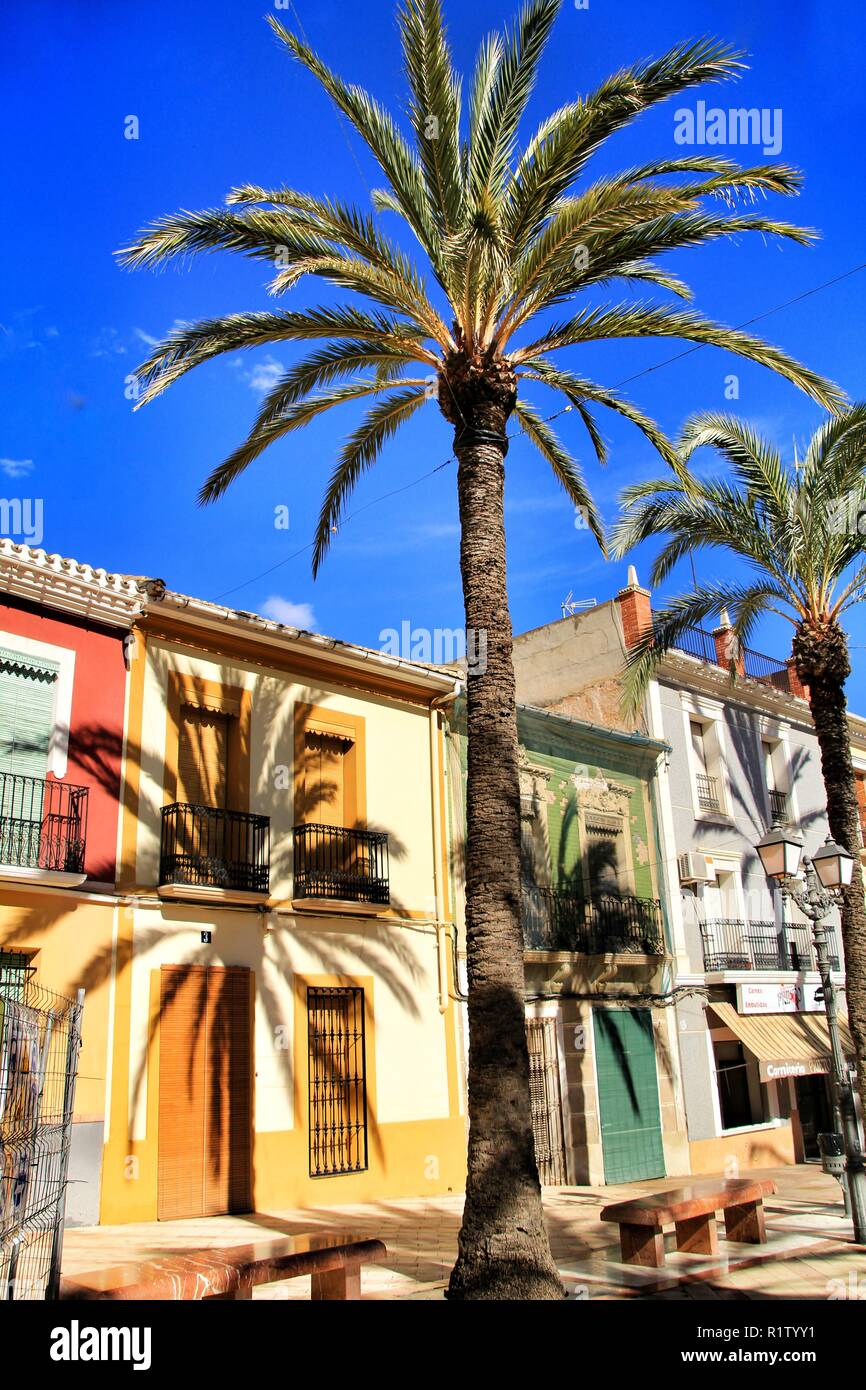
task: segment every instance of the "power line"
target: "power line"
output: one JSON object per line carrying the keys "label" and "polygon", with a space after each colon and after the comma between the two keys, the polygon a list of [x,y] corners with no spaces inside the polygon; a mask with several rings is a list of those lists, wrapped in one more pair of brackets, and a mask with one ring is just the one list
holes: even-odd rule
{"label": "power line", "polygon": [[[866,261],[820,284],[812,287],[733,326],[737,331],[751,326],[773,315],[831,287],[866,269]],[[440,464],[402,486],[367,502],[343,519],[341,526],[347,525],[352,519],[364,511],[419,484],[457,460],[453,454]],[[618,389],[704,349],[709,344],[696,344],[653,365],[643,369],[615,383],[611,389]],[[313,548],[316,542],[311,541],[264,571],[217,595],[217,600],[229,596],[267,576]],[[543,418],[543,423],[549,423],[572,410],[574,406],[570,404]],[[506,436],[515,439],[522,431]]]}

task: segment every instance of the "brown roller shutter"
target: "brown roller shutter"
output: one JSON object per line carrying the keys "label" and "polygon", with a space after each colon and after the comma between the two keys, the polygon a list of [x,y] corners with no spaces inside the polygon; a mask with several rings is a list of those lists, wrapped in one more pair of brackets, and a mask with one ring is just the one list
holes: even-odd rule
{"label": "brown roller shutter", "polygon": [[161,972],[158,1167],[158,1218],[162,1220],[251,1210],[252,1052],[252,974],[247,968],[234,967],[164,966]]}
{"label": "brown roller shutter", "polygon": [[220,712],[184,706],[181,711],[178,751],[178,778],[177,801],[219,808],[227,807],[227,776],[229,716]]}
{"label": "brown roller shutter", "polygon": [[327,733],[307,732],[305,736],[305,822],[309,824],[322,824],[342,828],[346,825],[345,782],[345,757],[352,746],[351,739]]}

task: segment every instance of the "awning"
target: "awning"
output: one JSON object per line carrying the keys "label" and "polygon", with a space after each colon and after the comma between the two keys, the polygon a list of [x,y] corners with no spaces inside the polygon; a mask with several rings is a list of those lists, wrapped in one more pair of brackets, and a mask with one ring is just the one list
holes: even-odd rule
{"label": "awning", "polygon": [[[826,1015],[819,1013],[740,1015],[732,1004],[725,1002],[712,1002],[709,1006],[722,1024],[730,1029],[759,1062],[761,1081],[829,1072],[831,1067],[831,1050]],[[845,1056],[853,1061],[855,1056],[853,1040],[845,1017],[839,1014],[840,1039]]]}

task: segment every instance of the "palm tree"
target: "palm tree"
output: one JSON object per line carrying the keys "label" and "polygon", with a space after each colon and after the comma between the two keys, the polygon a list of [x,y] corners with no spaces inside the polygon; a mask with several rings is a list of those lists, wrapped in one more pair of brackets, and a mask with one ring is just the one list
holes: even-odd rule
{"label": "palm tree", "polygon": [[338,405],[373,397],[369,411],[345,441],[324,495],[314,546],[313,573],[318,571],[354,486],[394,432],[432,397],[454,431],[466,624],[487,640],[486,670],[468,681],[468,772],[466,902],[470,1040],[468,1184],[458,1260],[451,1278],[450,1297],[561,1297],[562,1289],[547,1243],[534,1155],[525,1039],[519,881],[519,795],[514,680],[506,583],[503,488],[507,425],[512,413],[602,544],[602,526],[579,466],[523,389],[535,382],[556,391],[581,419],[598,459],[606,454],[592,407],[605,406],[630,420],[668,460],[672,447],[651,419],[617,393],[550,360],[557,350],[614,338],[675,337],[730,350],[779,372],[833,411],[842,400],[833,386],[757,338],[650,299],[574,305],[583,292],[622,279],[689,297],[688,287],[652,259],[660,253],[750,231],[808,242],[813,234],[736,206],[763,193],[795,194],[801,176],[784,165],[744,168],[715,156],[666,157],[574,187],[607,138],[663,99],[705,82],[731,78],[744,66],[730,47],[708,40],[679,45],[660,58],[620,70],[589,95],[558,108],[519,149],[518,132],[561,0],[528,0],[511,30],[486,38],[479,51],[464,121],[460,79],[453,67],[438,0],[402,0],[398,16],[409,93],[408,134],[369,93],[342,80],[275,18],[268,19],[281,44],[316,78],[371,151],[385,183],[373,196],[374,212],[393,215],[415,240],[419,260],[381,230],[378,218],[342,202],[293,190],[245,185],[228,194],[227,207],[174,214],[147,227],[119,254],[126,267],[156,266],[194,252],[233,250],[272,264],[271,293],[281,296],[306,275],[320,278],[356,298],[306,310],[271,309],[205,321],[171,334],[139,369],[142,405],[199,363],[242,348],[310,340],[324,343],[290,367],[267,396],[246,440],[206,479],[199,500],[211,503],[264,449]]}
{"label": "palm tree", "polygon": [[[866,1112],[866,913],[860,858],[859,814],[846,711],[845,684],[851,669],[843,615],[866,598],[866,564],[861,516],[866,517],[866,404],[829,420],[814,433],[802,464],[786,465],[773,445],[731,415],[699,413],[683,429],[674,475],[629,486],[621,495],[623,513],[612,535],[612,550],[620,556],[643,540],[664,534],[668,537],[653,563],[651,583],[662,583],[680,559],[704,547],[726,551],[745,560],[754,574],[745,582],[725,577],[698,586],[654,613],[652,628],[631,651],[625,675],[625,699],[635,709],[665,653],[678,644],[685,630],[725,607],[735,615],[730,638],[732,679],[736,679],[737,657],[762,614],[777,613],[793,624],[793,661],[808,698],[820,751],[830,833],[854,856],[854,874],[842,902],[842,934],[846,968],[846,998],[856,1051],[859,1092]],[[702,480],[689,465],[693,452],[706,445],[718,449],[725,467],[723,479]]]}

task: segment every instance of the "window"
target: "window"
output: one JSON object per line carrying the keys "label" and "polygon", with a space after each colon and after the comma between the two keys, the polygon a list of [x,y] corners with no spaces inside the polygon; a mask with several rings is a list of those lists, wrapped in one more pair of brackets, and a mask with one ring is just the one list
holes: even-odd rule
{"label": "window", "polygon": [[230,717],[222,712],[184,706],[181,711],[178,748],[177,800],[182,803],[225,809],[228,801],[228,760]]}
{"label": "window", "polygon": [[718,1091],[723,1131],[761,1124],[766,1119],[765,1100],[765,1090],[760,1081],[757,1063],[739,1041],[720,1041],[713,1042],[718,1084]]}
{"label": "window", "polygon": [[0,951],[0,999],[22,999],[27,981],[34,972],[29,954],[22,952]]}
{"label": "window", "polygon": [[761,748],[764,776],[764,783],[767,790],[771,820],[778,821],[784,825],[790,822],[785,765],[785,748],[783,743],[778,740],[761,739]]}
{"label": "window", "polygon": [[695,771],[698,805],[701,811],[720,811],[721,807],[718,780],[715,776],[711,775],[704,726],[696,720],[690,720],[691,745]]}
{"label": "window", "polygon": [[304,801],[304,821],[309,824],[320,824],[338,827],[346,827],[348,769],[348,756],[352,747],[352,740],[346,736],[306,730],[304,742],[305,776]]}
{"label": "window", "polygon": [[0,647],[0,773],[44,779],[47,771],[50,740],[54,724],[54,712],[59,663],[40,658],[31,658]]}
{"label": "window", "polygon": [[362,1171],[367,1168],[367,1125],[364,992],[362,988],[307,988],[308,1035],[309,1159],[310,1177],[325,1176]]}
{"label": "window", "polygon": [[627,886],[624,882],[623,823],[621,817],[588,812],[585,817],[587,870],[591,895],[615,895],[625,892]]}

